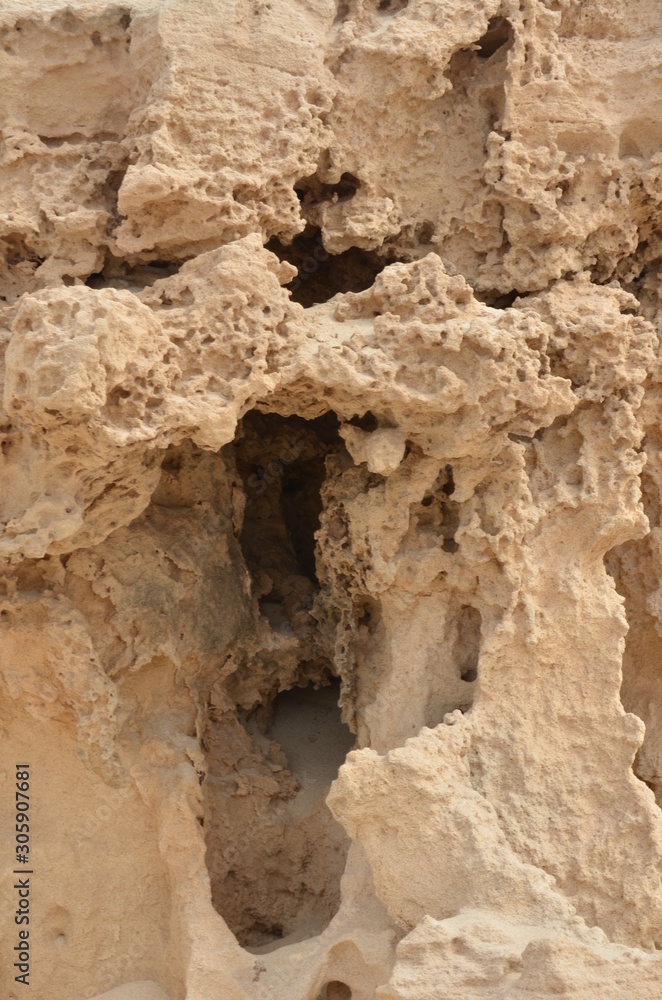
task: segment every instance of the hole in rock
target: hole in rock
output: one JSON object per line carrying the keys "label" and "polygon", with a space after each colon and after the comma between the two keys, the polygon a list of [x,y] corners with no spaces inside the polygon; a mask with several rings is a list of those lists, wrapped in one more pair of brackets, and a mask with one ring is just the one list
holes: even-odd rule
{"label": "hole in rock", "polygon": [[336,912],[340,901],[340,882],[350,841],[325,804],[326,794],[355,738],[340,717],[340,681],[324,652],[313,610],[319,590],[316,568],[316,533],[323,507],[322,490],[328,464],[346,455],[337,417],[331,411],[313,420],[252,410],[243,417],[235,440],[221,451],[226,464],[237,469],[235,484],[243,484],[245,503],[239,541],[266,636],[261,648],[248,652],[225,682],[210,691],[203,736],[208,770],[204,785],[204,829],[213,903],[244,948],[259,953],[320,934]]}
{"label": "hole in rock", "polygon": [[353,197],[361,185],[360,180],[350,172],[343,172],[337,184],[330,184],[322,182],[314,175],[297,182],[295,188],[304,210],[311,205],[316,205],[325,201],[333,202],[346,201]]}
{"label": "hole in rock", "polygon": [[318,996],[317,1000],[352,1000],[352,991],[348,985],[340,981],[335,980],[329,982],[323,987]]}
{"label": "hole in rock", "polygon": [[407,8],[409,0],[380,0],[378,7],[378,11],[380,14],[393,15]]}
{"label": "hole in rock", "polygon": [[424,245],[431,245],[435,234],[435,227],[433,223],[429,221],[425,221],[417,226],[415,232],[415,237],[419,244]]}
{"label": "hole in rock", "polygon": [[487,29],[484,35],[478,40],[477,44],[479,48],[478,53],[478,58],[488,59],[492,57],[497,51],[505,46],[511,47],[514,37],[513,30],[509,21],[503,17],[493,17],[488,23]]}
{"label": "hole in rock", "polygon": [[327,686],[317,689],[311,683],[303,688],[293,688],[277,695],[272,704],[272,720],[267,732],[268,738],[277,741],[285,754],[289,769],[300,783],[300,789],[292,806],[293,814],[309,815],[316,802],[337,776],[340,767],[354,744],[355,737],[342,721],[339,705],[340,691],[340,679],[333,678]]}
{"label": "hole in rock", "polygon": [[308,225],[303,233],[294,238],[288,246],[273,237],[265,246],[281,259],[297,266],[298,274],[285,286],[290,291],[292,299],[306,307],[326,301],[339,292],[358,292],[370,287],[379,273],[393,260],[372,252],[353,247],[335,256],[325,249],[319,228]]}
{"label": "hole in rock", "polygon": [[350,0],[338,0],[335,19],[334,18],[334,23],[338,23],[343,21],[348,18],[351,8],[351,4]]}
{"label": "hole in rock", "polygon": [[134,265],[130,265],[121,259],[108,255],[102,270],[90,275],[85,283],[88,287],[99,289],[111,287],[119,289],[138,290],[153,285],[155,281],[172,276],[177,273],[182,265],[182,261],[167,261],[158,259]]}
{"label": "hole in rock", "polygon": [[460,49],[452,55],[445,74],[457,93],[467,93],[467,86],[480,84],[483,89],[485,104],[490,113],[489,127],[493,129],[503,114],[505,100],[504,89],[507,54],[514,41],[514,33],[507,19],[499,17],[489,21],[487,32],[470,47]]}
{"label": "hole in rock", "polygon": [[11,267],[25,262],[39,266],[44,263],[46,258],[41,256],[32,249],[21,237],[10,235],[1,240],[7,265]]}
{"label": "hole in rock", "polygon": [[413,505],[411,509],[415,519],[416,530],[424,534],[432,534],[441,540],[440,545],[445,552],[454,553],[460,549],[455,537],[459,524],[460,505],[451,499],[455,489],[452,466],[446,465],[431,488],[426,493],[419,504]]}
{"label": "hole in rock", "polygon": [[381,609],[379,603],[372,598],[366,595],[360,600],[356,601],[356,617],[357,625],[368,629],[369,632],[374,630],[379,624],[381,619]]}
{"label": "hole in rock", "polygon": [[338,433],[339,421],[332,411],[311,421],[295,416],[287,417],[255,410],[245,415],[232,448],[245,491],[246,503],[240,542],[262,611],[275,627],[287,620],[293,628],[302,627],[307,631],[313,622],[306,622],[318,586],[315,565],[315,537],[322,508],[321,489],[326,473],[325,463],[329,455],[346,451]]}
{"label": "hole in rock", "polygon": [[425,725],[433,727],[442,722],[446,714],[458,710],[467,713],[474,703],[478,685],[482,619],[480,612],[471,605],[455,606],[448,620],[448,626],[444,646],[447,652],[442,658],[437,655],[429,665],[429,690],[425,713]]}
{"label": "hole in rock", "polygon": [[327,926],[340,903],[340,883],[349,842],[344,830],[333,818],[325,802],[326,794],[355,738],[340,718],[340,680],[327,676],[317,683],[285,690],[247,714],[210,719],[206,731],[208,774],[205,783],[205,809],[204,826],[213,903],[245,949],[259,952],[319,934]]}
{"label": "hole in rock", "polygon": [[455,655],[459,666],[460,678],[464,683],[474,683],[478,677],[478,668],[482,619],[479,611],[474,607],[467,605],[461,608],[457,623],[457,631]]}
{"label": "hole in rock", "polygon": [[448,463],[445,467],[446,481],[442,486],[441,489],[445,496],[449,497],[452,496],[455,491],[455,484],[452,466]]}
{"label": "hole in rock", "polygon": [[363,415],[360,416],[356,415],[347,422],[367,432],[372,432],[378,429],[379,424],[377,417],[370,411],[366,411]]}
{"label": "hole in rock", "polygon": [[527,297],[529,293],[521,293],[515,289],[507,293],[501,294],[495,291],[491,293],[474,293],[476,298],[492,308],[497,309],[506,309],[511,307],[516,299]]}

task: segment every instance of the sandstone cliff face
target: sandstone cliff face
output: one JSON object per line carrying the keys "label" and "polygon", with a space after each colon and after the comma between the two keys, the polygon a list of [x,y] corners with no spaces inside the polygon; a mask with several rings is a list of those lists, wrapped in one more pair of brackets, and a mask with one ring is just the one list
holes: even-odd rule
{"label": "sandstone cliff face", "polygon": [[137,0],[6,0],[1,4],[0,317],[1,358],[0,597],[1,777],[3,996],[23,996],[12,969],[14,764],[30,760],[33,879],[31,987],[37,1000],[533,1000],[546,997],[657,1000],[662,994],[662,504],[660,231],[662,226],[662,6],[649,0]]}

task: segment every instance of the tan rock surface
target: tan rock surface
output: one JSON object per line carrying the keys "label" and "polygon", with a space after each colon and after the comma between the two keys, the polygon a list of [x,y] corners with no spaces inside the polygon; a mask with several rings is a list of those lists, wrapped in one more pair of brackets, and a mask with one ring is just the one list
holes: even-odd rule
{"label": "tan rock surface", "polygon": [[0,410],[0,772],[2,996],[14,1000],[27,993],[16,977],[15,764],[30,763],[30,988],[36,1000],[526,1000],[548,997],[655,1000],[662,996],[662,508],[661,365],[662,7],[649,0],[195,0],[5,0],[0,6]]}

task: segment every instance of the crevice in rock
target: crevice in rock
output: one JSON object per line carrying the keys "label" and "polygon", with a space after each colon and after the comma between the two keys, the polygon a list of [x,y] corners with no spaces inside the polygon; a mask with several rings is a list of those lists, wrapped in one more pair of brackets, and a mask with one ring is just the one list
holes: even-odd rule
{"label": "crevice in rock", "polygon": [[28,288],[34,284],[36,273],[46,259],[23,235],[15,234],[8,234],[0,240],[0,301],[7,302],[19,297]]}
{"label": "crevice in rock", "polygon": [[236,528],[262,630],[262,648],[238,649],[236,670],[212,684],[207,700],[202,738],[208,770],[204,788],[204,827],[213,903],[243,947],[258,953],[322,933],[340,903],[340,882],[350,841],[325,804],[326,792],[356,739],[340,715],[341,682],[335,667],[323,650],[313,609],[319,590],[316,565],[316,537],[322,506],[321,490],[329,457],[344,450],[337,417],[331,411],[313,420],[252,410],[242,418],[235,440],[221,451],[226,466],[237,469],[236,482],[243,490],[243,520]]}
{"label": "crevice in rock", "polygon": [[396,258],[388,258],[375,251],[367,251],[354,247],[335,255],[328,252],[324,246],[320,229],[308,224],[303,233],[296,237],[287,245],[274,238],[266,244],[266,248],[297,268],[298,274],[285,286],[290,292],[292,300],[306,307],[326,301],[339,293],[361,291],[373,285],[376,276],[389,264]]}
{"label": "crevice in rock", "polygon": [[315,537],[322,508],[320,490],[325,477],[325,459],[330,452],[345,449],[338,432],[338,418],[330,411],[315,420],[305,420],[296,416],[287,417],[255,410],[245,415],[232,448],[239,473],[243,482],[246,500],[240,543],[261,608],[270,618],[277,617],[276,608],[281,606],[292,626],[302,610],[309,611],[318,585],[315,564]]}
{"label": "crevice in rock", "polygon": [[42,135],[37,136],[41,143],[48,148],[59,148],[63,146],[87,146],[94,142],[114,142],[119,143],[123,136],[110,132],[97,132],[91,137],[79,131],[64,135],[56,135],[52,136]]}
{"label": "crevice in rock", "polygon": [[[205,834],[214,908],[221,914],[243,947],[258,952],[320,934],[339,906],[339,886],[348,847],[345,833],[334,821],[323,799],[354,739],[340,720],[340,709],[333,702],[337,688],[286,691],[264,710],[273,710],[273,723],[298,763],[305,758],[309,762],[299,775],[271,728],[263,724],[256,712],[230,734],[222,723],[210,727],[207,733],[209,775],[205,783]],[[344,753],[335,763],[335,772],[325,777],[324,771],[331,772],[332,750]]]}
{"label": "crevice in rock", "polygon": [[379,422],[376,416],[370,411],[366,411],[363,415],[356,415],[349,420],[348,423],[370,433],[378,429],[379,425]]}
{"label": "crevice in rock", "polygon": [[295,184],[295,190],[300,200],[304,217],[307,209],[311,206],[316,206],[323,202],[329,202],[334,203],[348,201],[354,196],[361,186],[360,179],[348,172],[343,172],[337,184],[324,183],[315,175],[303,179]]}
{"label": "crevice in rock", "polygon": [[446,465],[433,485],[425,494],[419,505],[411,510],[416,519],[416,529],[425,534],[433,533],[441,537],[443,550],[450,553],[458,552],[459,545],[455,539],[455,535],[459,524],[460,505],[451,499],[455,487],[451,465]]}
{"label": "crevice in rock", "polygon": [[478,57],[484,59],[489,59],[498,51],[504,47],[509,48],[512,46],[514,39],[514,34],[512,26],[507,18],[499,16],[490,19],[485,34],[477,41],[478,51]]}
{"label": "crevice in rock", "polygon": [[351,6],[351,0],[338,0],[334,22],[336,24],[344,22],[350,14]]}
{"label": "crevice in rock", "polygon": [[498,309],[506,309],[511,307],[518,298],[525,298],[529,296],[530,292],[520,292],[516,288],[506,293],[501,293],[495,290],[488,292],[474,292],[475,298],[491,308]]}
{"label": "crevice in rock", "polygon": [[103,267],[100,271],[90,275],[85,282],[87,286],[95,289],[112,288],[134,291],[153,285],[155,281],[172,276],[178,272],[183,262],[157,259],[142,263],[132,264],[125,260],[108,253]]}
{"label": "crevice in rock", "polygon": [[[498,17],[490,20],[487,30],[484,35],[469,47],[458,50],[451,58],[446,74],[455,89],[464,87],[468,81],[474,78],[478,73],[489,72],[487,65],[498,54],[499,60],[503,60],[505,67],[505,59],[514,42],[514,32],[511,24],[506,18]],[[499,104],[503,103],[503,95],[499,94]],[[501,90],[504,82],[499,80]]]}
{"label": "crevice in rock", "polygon": [[459,669],[461,681],[472,685],[478,678],[478,668],[482,619],[479,611],[471,605],[465,605],[460,610],[457,622],[457,633],[455,647],[455,654]]}
{"label": "crevice in rock", "polygon": [[109,233],[115,230],[124,218],[119,212],[118,203],[119,191],[122,185],[128,169],[128,156],[124,156],[116,168],[109,171],[106,178],[103,188],[103,194],[108,206],[108,210],[112,217],[112,221],[108,228]]}
{"label": "crevice in rock", "polygon": [[327,808],[324,797],[356,739],[340,718],[340,681],[327,672],[317,682],[281,691],[248,713],[240,711],[235,718],[211,714],[205,734],[208,773],[204,788],[205,807],[204,824],[213,903],[243,947],[257,953],[320,934],[336,912],[340,902],[340,880],[345,864],[349,838]]}
{"label": "crevice in rock", "polygon": [[446,640],[448,653],[442,662],[437,659],[429,674],[429,689],[425,713],[425,724],[432,728],[444,721],[445,716],[458,710],[464,714],[470,710],[475,702],[479,685],[479,665],[481,641],[482,617],[478,609],[468,604],[455,604],[449,620],[450,625]]}
{"label": "crevice in rock", "polygon": [[[642,572],[641,568],[656,563],[660,535],[661,513],[657,480],[644,467],[641,477],[642,503],[650,525],[650,533],[643,538],[630,541],[609,551],[605,557],[605,568],[612,577],[617,591],[623,598],[628,625],[623,655],[621,699],[624,709],[642,719],[646,727],[644,740],[633,760],[633,774],[654,792],[657,805],[662,808],[662,748],[660,721],[662,717],[662,688],[659,682],[659,673],[662,662],[662,623],[655,612],[659,604],[657,578],[649,572]],[[655,428],[649,427],[647,436],[653,439],[649,444],[654,454],[659,448],[659,436]]]}
{"label": "crevice in rock", "polygon": [[436,228],[434,224],[430,220],[426,220],[416,225],[414,232],[415,239],[419,245],[424,247],[427,246],[432,247],[433,245]]}

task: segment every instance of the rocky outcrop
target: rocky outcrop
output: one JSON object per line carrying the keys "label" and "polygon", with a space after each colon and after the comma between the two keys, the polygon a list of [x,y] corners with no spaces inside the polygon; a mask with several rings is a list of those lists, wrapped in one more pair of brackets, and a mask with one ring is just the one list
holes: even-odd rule
{"label": "rocky outcrop", "polygon": [[[657,106],[662,13],[655,4],[604,0],[235,0],[7,2],[0,9],[3,105],[0,210],[1,451],[0,656],[3,824],[13,823],[16,764],[30,762],[31,984],[40,1000],[524,1000],[551,996],[658,999],[662,984],[662,684],[660,380],[662,137]],[[23,995],[13,973],[15,833],[8,824],[1,877],[7,997]]]}

